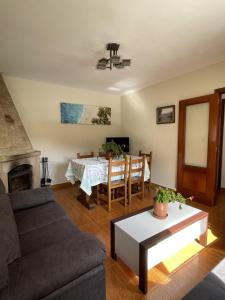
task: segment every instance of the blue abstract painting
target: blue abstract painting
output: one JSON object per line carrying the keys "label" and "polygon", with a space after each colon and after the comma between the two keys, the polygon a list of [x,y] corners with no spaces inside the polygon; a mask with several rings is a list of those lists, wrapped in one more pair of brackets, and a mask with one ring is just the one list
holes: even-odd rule
{"label": "blue abstract painting", "polygon": [[83,124],[106,125],[110,125],[111,123],[111,108],[91,105],[82,104],[64,103],[60,103],[61,115],[61,123],[76,124]]}

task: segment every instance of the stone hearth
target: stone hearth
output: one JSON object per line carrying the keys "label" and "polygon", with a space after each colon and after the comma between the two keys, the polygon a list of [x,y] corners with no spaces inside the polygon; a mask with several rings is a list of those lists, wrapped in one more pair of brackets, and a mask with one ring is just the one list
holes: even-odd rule
{"label": "stone hearth", "polygon": [[14,168],[20,165],[24,164],[28,164],[32,166],[33,172],[33,182],[32,187],[35,188],[40,186],[40,151],[34,150],[27,134],[11,97],[3,79],[2,75],[0,73],[0,177],[4,184],[7,191],[8,191],[8,172]]}

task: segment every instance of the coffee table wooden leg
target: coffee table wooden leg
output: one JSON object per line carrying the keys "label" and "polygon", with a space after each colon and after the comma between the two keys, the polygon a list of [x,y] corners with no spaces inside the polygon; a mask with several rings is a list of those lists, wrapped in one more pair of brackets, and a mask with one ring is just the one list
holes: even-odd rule
{"label": "coffee table wooden leg", "polygon": [[145,295],[148,291],[148,259],[147,255],[148,253],[148,249],[146,249],[141,243],[139,246],[139,288]]}
{"label": "coffee table wooden leg", "polygon": [[204,222],[205,222],[205,232],[201,235],[200,236],[198,240],[199,244],[200,244],[205,247],[207,246],[207,235],[208,231],[207,233],[208,225],[208,217],[205,218],[201,221]]}
{"label": "coffee table wooden leg", "polygon": [[111,242],[111,255],[112,259],[116,260],[117,258],[115,251],[115,225],[111,220],[110,226]]}

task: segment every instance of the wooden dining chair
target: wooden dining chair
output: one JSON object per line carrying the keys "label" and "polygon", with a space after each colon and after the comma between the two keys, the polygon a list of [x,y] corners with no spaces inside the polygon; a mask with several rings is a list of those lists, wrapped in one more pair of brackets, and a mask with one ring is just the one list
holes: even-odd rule
{"label": "wooden dining chair", "polygon": [[105,157],[106,153],[104,152],[99,152],[98,155],[100,157]]}
{"label": "wooden dining chair", "polygon": [[[111,204],[114,202],[120,201],[124,200],[124,205],[126,208],[127,204],[127,182],[128,168],[128,164],[127,157],[125,160],[117,161],[112,161],[112,158],[109,159],[108,172],[108,182],[97,186],[97,204],[99,204],[100,200],[107,202],[108,206],[108,210],[110,213],[111,209]],[[119,180],[115,180],[114,176],[120,176],[123,178]],[[115,169],[116,168],[120,170],[118,171],[114,171],[113,168]]]}
{"label": "wooden dining chair", "polygon": [[139,156],[144,156],[146,157],[150,172],[150,178],[145,182],[148,189],[150,189],[151,185],[151,171],[152,155],[152,151],[151,151],[148,153],[143,153],[140,149],[139,152]]}
{"label": "wooden dining chair", "polygon": [[77,153],[77,158],[79,159],[86,158],[90,158],[94,157],[94,152],[93,151],[89,154],[86,153],[84,154]]}
{"label": "wooden dining chair", "polygon": [[[144,155],[138,158],[132,158],[132,156],[130,156],[129,164],[129,168],[128,187],[128,204],[132,203],[131,202],[131,199],[132,197],[140,195],[142,200],[144,199],[144,181],[145,161],[145,157]],[[134,190],[133,188],[134,186]]]}

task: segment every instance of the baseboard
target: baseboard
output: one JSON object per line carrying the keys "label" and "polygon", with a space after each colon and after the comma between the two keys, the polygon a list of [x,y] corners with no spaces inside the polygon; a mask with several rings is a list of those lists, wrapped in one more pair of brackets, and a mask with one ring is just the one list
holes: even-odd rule
{"label": "baseboard", "polygon": [[154,188],[152,189],[157,188],[161,186],[155,183],[151,182],[151,184],[150,182],[151,188]]}
{"label": "baseboard", "polygon": [[220,192],[225,193],[225,188],[223,187],[221,187],[220,190]]}
{"label": "baseboard", "polygon": [[151,182],[151,186],[154,188],[160,188],[158,187],[166,188],[170,190],[172,190],[176,191],[176,190],[175,186],[174,188],[166,186],[163,186],[163,185]]}
{"label": "baseboard", "polygon": [[154,190],[156,190],[160,188],[161,187],[162,188],[166,188],[171,189],[169,188],[156,183],[151,182],[151,188]]}
{"label": "baseboard", "polygon": [[55,184],[51,186],[53,190],[55,190],[64,189],[72,186],[73,185],[69,182],[63,182],[65,183]]}

